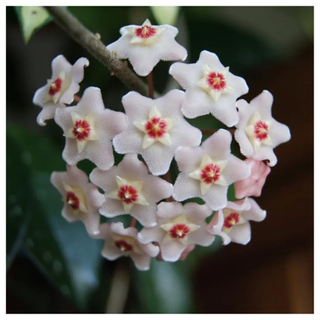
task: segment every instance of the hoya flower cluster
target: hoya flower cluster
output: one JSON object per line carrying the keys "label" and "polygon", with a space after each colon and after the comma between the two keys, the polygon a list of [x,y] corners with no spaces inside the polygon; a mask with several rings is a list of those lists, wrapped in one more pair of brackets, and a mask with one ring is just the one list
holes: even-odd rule
{"label": "hoya flower cluster", "polygon": [[[248,92],[248,87],[244,79],[231,73],[229,67],[225,67],[214,53],[202,50],[198,62],[191,64],[176,62],[171,65],[169,72],[184,90],[172,90],[156,99],[131,91],[121,99],[125,112],[117,112],[105,107],[99,87],[90,87],[85,90],[79,102],[70,106],[74,99],[84,75],[84,68],[90,64],[86,58],[80,58],[73,66],[61,55],[52,61],[52,78],[34,94],[34,103],[42,108],[37,120],[43,126],[51,118],[61,127],[66,140],[62,156],[67,164],[67,172],[52,172],[51,181],[63,197],[62,215],[69,222],[82,220],[90,237],[106,241],[101,254],[107,259],[114,260],[121,256],[130,256],[138,269],[147,271],[152,257],[167,261],[184,260],[196,245],[210,246],[218,235],[225,245],[234,242],[244,244],[249,243],[251,236],[249,220],[262,221],[267,215],[251,197],[260,195],[267,176],[277,161],[273,148],[289,140],[290,134],[288,127],[272,119],[271,110],[273,98],[270,92],[264,91],[249,103],[238,98]],[[184,61],[188,52],[174,40],[179,30],[169,25],[154,26],[147,19],[141,26],[131,25],[121,28],[121,37],[106,47],[120,59],[129,59],[135,72],[141,76],[149,75],[159,60]],[[187,120],[209,114],[234,130],[220,129],[205,139],[200,129],[191,125]],[[77,167],[78,162],[87,158],[97,166],[88,176]],[[231,153],[230,145],[233,137],[231,131],[240,146],[242,160]],[[174,160],[180,172],[174,182],[170,176],[170,168]],[[121,215],[131,216],[130,226],[111,219]],[[229,201],[227,195],[230,185],[234,185],[236,201]],[[114,151],[124,156],[122,160],[115,166]],[[100,223],[101,215],[107,217],[108,222]]]}

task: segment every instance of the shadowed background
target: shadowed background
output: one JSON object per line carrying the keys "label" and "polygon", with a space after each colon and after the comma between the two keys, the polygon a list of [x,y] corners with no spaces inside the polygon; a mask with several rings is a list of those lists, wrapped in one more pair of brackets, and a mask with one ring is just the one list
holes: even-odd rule
{"label": "shadowed background", "polygon": [[[119,282],[120,296],[128,296],[120,311],[131,313],[313,313],[313,98],[314,94],[313,73],[313,7],[182,7],[176,24],[180,32],[176,40],[187,48],[189,54],[187,62],[197,62],[201,50],[216,52],[224,66],[230,66],[231,72],[246,78],[250,92],[243,97],[249,101],[267,88],[274,96],[273,115],[275,119],[290,126],[292,138],[290,142],[278,147],[275,151],[279,161],[269,175],[261,197],[255,200],[267,211],[267,219],[260,223],[252,223],[252,241],[246,246],[234,244],[222,248],[219,239],[209,248],[196,248],[185,261],[174,264],[154,261],[149,272],[137,272],[129,259],[122,258],[115,262],[108,262],[100,256],[102,242],[88,238],[80,222],[69,224],[60,217],[62,205],[60,194],[50,185],[49,178],[52,171],[65,171],[65,165],[61,157],[64,141],[61,129],[50,121],[46,127],[39,127],[35,120],[40,108],[32,104],[33,93],[51,77],[51,60],[61,53],[73,64],[81,55],[91,60],[81,87],[80,97],[86,87],[96,86],[101,88],[106,107],[122,111],[121,98],[128,91],[119,80],[52,22],[37,32],[26,46],[24,43],[14,8],[7,7],[7,279],[7,313],[48,313],[105,312],[115,274],[123,280]],[[99,33],[105,45],[119,38],[119,28],[128,24],[141,24],[147,17],[155,24],[155,18],[149,8],[133,7],[69,7],[70,11],[91,31]],[[154,70],[155,89],[163,94],[178,84],[168,76],[169,62],[160,62]],[[211,118],[204,118],[198,124],[204,129],[209,129]],[[91,163],[85,161],[78,166],[89,173],[93,167]],[[108,312],[117,311],[109,307]]]}

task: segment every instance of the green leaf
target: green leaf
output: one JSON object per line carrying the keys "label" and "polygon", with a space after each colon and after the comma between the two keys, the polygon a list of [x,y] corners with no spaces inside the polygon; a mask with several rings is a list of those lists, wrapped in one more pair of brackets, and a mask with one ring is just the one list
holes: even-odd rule
{"label": "green leaf", "polygon": [[80,310],[85,311],[88,307],[91,294],[99,284],[98,280],[100,267],[102,260],[100,253],[103,241],[92,239],[88,236],[84,226],[81,222],[69,223],[61,216],[61,211],[63,206],[60,193],[50,184],[50,175],[47,173],[39,173],[34,176],[34,186],[41,210],[39,210],[35,213],[28,231],[27,246],[28,250],[33,256],[37,263],[60,289],[63,294],[73,300]]}
{"label": "green leaf", "polygon": [[24,40],[27,45],[32,35],[38,30],[50,22],[52,18],[44,7],[36,6],[19,6],[21,7],[16,7],[16,11],[19,19],[22,30]]}
{"label": "green leaf", "polygon": [[192,289],[190,279],[188,272],[184,272],[184,267],[183,263],[179,264],[175,264],[167,262],[159,262],[153,258],[150,269],[151,270],[143,272],[135,270],[133,275],[134,283],[134,293],[138,301],[140,307],[138,312],[149,313],[189,313],[192,309]]}
{"label": "green leaf", "polygon": [[62,158],[62,150],[59,150],[56,145],[54,145],[50,139],[43,135],[38,134],[29,130],[22,126],[15,125],[11,123],[7,123],[7,131],[13,138],[19,146],[23,152],[23,161],[29,166],[30,170],[47,172],[51,173],[53,171],[65,171],[66,167],[65,163]]}
{"label": "green leaf", "polygon": [[32,211],[30,199],[32,195],[31,190],[31,185],[29,169],[24,160],[24,153],[15,142],[10,135],[7,135],[7,163],[6,170],[7,174],[6,187],[6,240],[7,266],[8,270],[13,261],[23,242]]}
{"label": "green leaf", "polygon": [[172,25],[174,26],[176,24],[179,13],[180,7],[176,6],[150,6],[151,10],[154,16],[159,24],[167,24]]}

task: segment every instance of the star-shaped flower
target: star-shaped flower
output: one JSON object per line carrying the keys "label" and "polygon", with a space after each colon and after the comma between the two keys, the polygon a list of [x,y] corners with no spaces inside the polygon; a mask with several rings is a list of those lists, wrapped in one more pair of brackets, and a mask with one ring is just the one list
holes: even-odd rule
{"label": "star-shaped flower", "polygon": [[207,206],[194,203],[188,203],[183,206],[181,203],[175,202],[163,202],[158,205],[158,222],[156,226],[152,228],[145,228],[137,235],[141,243],[145,243],[158,242],[161,252],[162,259],[166,261],[177,261],[186,250],[190,252],[192,249],[192,245],[208,246],[213,242],[214,238],[206,229],[207,225],[205,221],[206,218],[211,215],[211,209]]}
{"label": "star-shaped flower", "polygon": [[98,210],[102,205],[104,201],[104,196],[99,192],[97,187],[90,182],[86,174],[75,166],[71,166],[67,165],[67,172],[53,172],[51,176],[51,182],[59,191],[63,197],[62,199],[65,204],[62,211],[62,216],[69,222],[73,222],[79,220],[83,222],[88,232],[91,236],[96,235],[99,233],[100,216]]}
{"label": "star-shaped flower", "polygon": [[227,202],[227,194],[228,186],[236,181],[246,179],[250,174],[250,167],[243,161],[234,156],[230,152],[231,134],[224,129],[220,129],[210,137],[199,147],[179,147],[174,155],[181,173],[178,176],[174,185],[173,196],[176,201],[183,201],[189,198],[198,197],[202,198],[212,210],[218,210],[226,206]]}
{"label": "star-shaped flower", "polygon": [[176,149],[180,146],[197,146],[200,144],[202,135],[200,130],[190,125],[183,117],[181,111],[181,107],[184,97],[184,92],[177,90],[172,90],[162,97],[154,100],[143,96],[135,92],[130,92],[124,96],[122,102],[129,120],[129,124],[127,128],[113,139],[113,142],[116,152],[123,154],[128,153],[134,153],[141,154],[146,162],[151,173],[155,175],[163,175],[168,171]]}
{"label": "star-shaped flower", "polygon": [[253,199],[249,198],[244,198],[246,199],[234,202],[228,202],[227,206],[222,210],[217,211],[208,226],[207,225],[207,230],[214,235],[218,235],[222,237],[223,243],[225,245],[230,244],[228,243],[233,242],[245,245],[250,241],[251,235],[250,220],[259,222],[265,219],[266,215],[266,211],[262,210],[259,206]]}
{"label": "star-shaped flower", "polygon": [[239,100],[236,105],[239,110],[239,123],[236,125],[235,138],[239,144],[241,153],[246,156],[260,161],[264,160],[268,160],[269,167],[277,164],[277,158],[273,150],[277,146],[282,143],[289,141],[291,137],[289,128],[285,125],[280,123],[274,119],[271,114],[271,110],[273,102],[273,97],[271,93],[265,90],[261,94],[252,100],[249,105],[245,100]]}
{"label": "star-shaped flower", "polygon": [[234,186],[236,199],[237,198],[239,199],[250,196],[255,196],[259,197],[260,196],[267,177],[271,170],[270,168],[261,161],[258,161],[250,158],[245,160],[246,163],[248,163],[251,169],[251,175],[246,179],[235,182]]}
{"label": "star-shaped flower", "polygon": [[158,177],[155,177],[148,173],[148,169],[144,163],[138,160],[137,155],[133,154],[127,154],[123,159],[118,166],[113,166],[110,170],[105,171],[95,168],[90,175],[91,181],[105,191],[105,203],[100,209],[100,213],[107,217],[113,217],[125,214],[130,214],[140,222],[143,226],[150,227],[156,225],[156,214],[157,208],[156,203],[163,199],[170,197],[172,193],[172,184]]}
{"label": "star-shaped flower", "polygon": [[69,164],[73,165],[84,159],[88,159],[96,164],[100,169],[105,170],[109,169],[114,163],[114,158],[111,140],[114,136],[122,131],[127,125],[127,118],[125,114],[120,112],[116,112],[109,109],[105,109],[102,99],[100,88],[90,87],[85,91],[81,100],[77,105],[73,107],[63,108],[59,107],[56,111],[55,118],[56,123],[63,129],[66,137],[66,144],[62,155],[64,160]]}
{"label": "star-shaped flower", "polygon": [[85,58],[81,58],[76,61],[74,65],[72,65],[67,61],[63,55],[58,55],[52,62],[52,74],[51,79],[48,80],[46,85],[38,89],[35,94],[33,99],[33,103],[40,106],[42,109],[37,118],[38,124],[42,126],[46,125],[47,120],[54,118],[55,111],[57,107],[62,107],[73,102],[74,96],[80,89],[79,83],[83,80],[84,74],[84,67],[89,66],[89,61]]}
{"label": "star-shaped flower", "polygon": [[122,256],[130,256],[132,259],[135,265],[139,270],[144,271],[149,269],[151,257],[157,256],[159,252],[159,248],[152,244],[142,244],[137,238],[137,229],[131,227],[125,228],[121,222],[109,224],[105,223],[100,226],[100,234],[96,238],[104,239],[105,243],[101,253],[106,258],[109,260],[113,260],[117,259]]}
{"label": "star-shaped flower", "polygon": [[185,48],[178,44],[174,39],[178,33],[178,29],[169,25],[164,25],[158,26],[152,25],[148,19],[140,26],[136,25],[131,25],[120,28],[121,37],[116,41],[108,45],[107,48],[110,51],[115,52],[119,59],[129,59],[136,73],[141,76],[147,76],[153,69],[156,64],[161,60],[170,61],[185,60],[187,56],[187,52]]}
{"label": "star-shaped flower", "polygon": [[193,118],[211,113],[216,118],[229,127],[233,126],[238,122],[239,118],[235,105],[236,99],[248,92],[248,87],[244,79],[234,75],[229,71],[229,67],[224,67],[215,54],[207,51],[202,51],[198,60],[195,64],[175,63],[171,66],[169,72],[186,91],[186,97],[183,104],[182,109],[183,114],[188,118]]}

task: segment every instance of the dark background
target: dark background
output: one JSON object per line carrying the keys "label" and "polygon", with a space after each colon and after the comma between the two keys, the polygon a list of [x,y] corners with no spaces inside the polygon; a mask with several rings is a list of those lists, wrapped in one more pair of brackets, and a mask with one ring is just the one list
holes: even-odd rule
{"label": "dark background", "polygon": [[[128,91],[117,78],[111,77],[109,71],[52,22],[36,33],[27,45],[24,44],[14,8],[8,6],[7,11],[7,264],[7,313],[49,313],[104,312],[107,304],[109,312],[146,313],[313,313],[313,122],[314,77],[313,36],[313,7],[181,7],[177,26],[180,31],[177,40],[188,49],[188,62],[197,62],[201,50],[216,52],[224,66],[230,66],[231,73],[245,77],[250,91],[244,98],[249,101],[267,88],[274,96],[273,117],[291,128],[292,141],[276,148],[276,152],[279,162],[271,171],[261,197],[257,201],[267,212],[267,219],[260,223],[252,223],[252,241],[246,246],[234,244],[222,248],[218,239],[210,248],[196,248],[185,261],[174,264],[154,261],[149,272],[137,272],[129,259],[120,259],[113,263],[101,258],[100,253],[102,242],[88,238],[81,223],[69,224],[60,217],[62,205],[59,193],[50,185],[49,178],[52,171],[65,171],[65,165],[60,155],[64,145],[61,129],[51,121],[46,127],[38,127],[35,120],[40,108],[32,104],[33,93],[51,77],[51,60],[61,53],[73,64],[82,55],[90,60],[79,96],[88,85],[101,87],[106,107],[121,111],[121,97]],[[103,42],[107,44],[118,39],[120,27],[130,24],[141,24],[147,17],[155,24],[155,19],[149,8],[131,7],[69,7],[70,11],[89,29],[100,34]],[[155,87],[159,93],[178,85],[168,75],[169,62],[160,62],[154,71]],[[107,302],[114,281],[120,291],[112,294],[127,300],[118,307]],[[202,117],[199,122],[200,127],[208,129],[209,118]],[[89,173],[93,165],[85,161],[79,166]]]}

